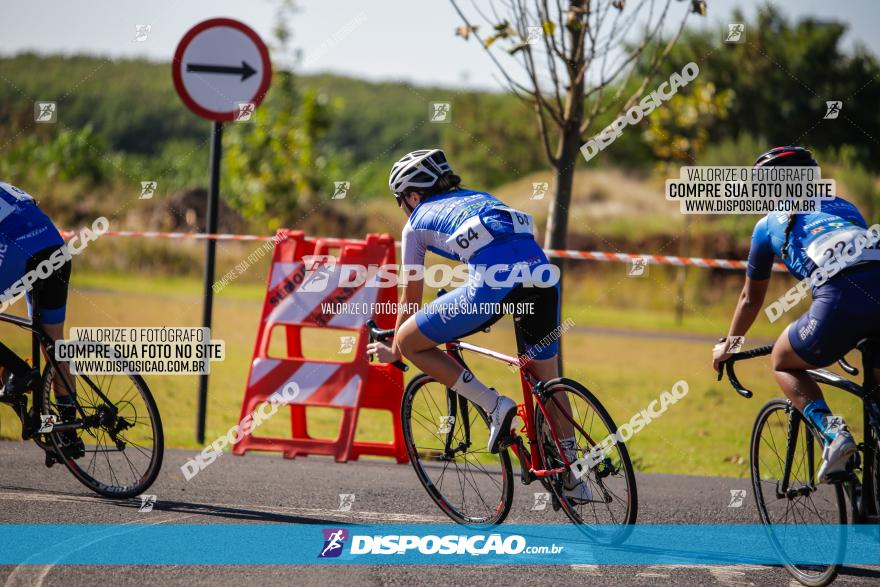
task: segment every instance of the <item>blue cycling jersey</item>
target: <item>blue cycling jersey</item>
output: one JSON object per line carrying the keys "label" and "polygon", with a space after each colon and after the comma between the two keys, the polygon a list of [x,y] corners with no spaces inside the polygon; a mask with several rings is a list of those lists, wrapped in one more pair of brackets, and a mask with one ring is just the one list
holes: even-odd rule
{"label": "blue cycling jersey", "polygon": [[[559,286],[527,286],[510,278],[516,268],[524,266],[530,270],[548,264],[547,258],[534,239],[533,220],[530,215],[510,208],[490,194],[468,190],[458,190],[427,198],[416,206],[403,230],[402,239],[402,258],[404,265],[424,265],[426,250],[469,264],[468,284],[457,288],[428,304],[415,315],[416,324],[423,335],[438,344],[466,336],[482,329],[498,320],[507,310],[500,310],[507,305],[519,307],[518,302],[529,300],[530,311],[523,311],[518,322],[528,356],[539,359],[550,359],[558,353],[558,335],[546,343],[559,326]],[[490,265],[499,286],[490,285],[485,276]]]}
{"label": "blue cycling jersey", "polygon": [[437,195],[424,200],[416,206],[403,230],[402,237],[402,258],[405,265],[424,264],[425,251],[429,250],[447,258],[468,262],[479,251],[493,243],[499,243],[518,236],[533,238],[533,221],[530,215],[507,207],[504,203],[487,193],[468,190],[458,190]]}
{"label": "blue cycling jersey", "polygon": [[[16,295],[14,285],[20,281],[27,271],[56,248],[63,246],[64,241],[52,222],[38,207],[31,196],[19,188],[0,181],[0,299],[7,299],[7,295]],[[47,285],[40,300],[42,320],[49,325],[63,322],[65,318],[68,282],[71,264],[67,263],[64,269],[52,272],[52,278],[45,279]],[[29,313],[31,304],[31,294],[29,290],[28,295]]]}
{"label": "blue cycling jersey", "polygon": [[791,274],[800,279],[806,279],[826,260],[835,252],[849,245],[858,237],[865,234],[866,222],[856,206],[840,197],[822,201],[819,212],[797,215],[790,234],[784,258],[782,252],[782,247],[785,240],[785,231],[790,215],[785,213],[773,213],[764,217],[756,224],[752,237],[747,273],[749,278],[761,280],[770,278],[774,257],[781,258]]}
{"label": "blue cycling jersey", "polygon": [[51,221],[38,207],[31,196],[16,186],[0,181],[0,233],[8,249],[5,253],[23,257],[28,257],[51,246],[59,246],[64,243],[57,230]]}

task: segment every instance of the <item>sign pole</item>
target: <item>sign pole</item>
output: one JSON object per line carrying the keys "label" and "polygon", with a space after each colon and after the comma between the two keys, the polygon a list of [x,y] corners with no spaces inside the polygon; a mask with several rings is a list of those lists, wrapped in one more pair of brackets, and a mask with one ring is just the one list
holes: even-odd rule
{"label": "sign pole", "polygon": [[[243,23],[229,18],[213,18],[194,25],[179,42],[172,61],[172,77],[176,91],[187,108],[199,116],[213,122],[210,152],[210,181],[206,213],[206,233],[217,234],[223,122],[246,121],[263,100],[270,86],[272,71],[268,48],[255,31]],[[208,238],[206,246],[206,257],[204,290],[203,327],[210,330],[212,322],[213,286],[215,278],[216,241]],[[199,378],[196,436],[198,442],[203,445],[205,438],[208,382],[209,376],[207,372]],[[204,356],[208,358],[206,344]]]}
{"label": "sign pole", "polygon": [[[212,125],[212,139],[210,153],[210,184],[208,196],[206,218],[206,233],[211,234],[216,234],[218,229],[218,207],[223,123],[215,120]],[[215,277],[216,240],[209,238],[206,242],[206,259],[204,289],[203,328],[211,329],[213,298],[213,284]],[[200,377],[198,396],[197,442],[203,444],[205,439],[206,415],[208,384],[208,373],[204,373]]]}

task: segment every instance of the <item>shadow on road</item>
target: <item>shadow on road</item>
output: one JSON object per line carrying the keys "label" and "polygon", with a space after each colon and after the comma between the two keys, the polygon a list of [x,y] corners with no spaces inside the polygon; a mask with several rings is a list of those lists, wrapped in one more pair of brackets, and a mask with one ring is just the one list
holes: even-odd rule
{"label": "shadow on road", "polygon": [[[229,520],[319,525],[332,525],[340,523],[338,519],[330,519],[315,517],[307,517],[296,515],[270,512],[247,508],[177,501],[162,500],[155,503],[153,507],[154,512],[164,512],[201,515],[221,518]],[[141,502],[137,500],[105,500],[109,503],[117,506],[138,510],[141,506]],[[358,525],[347,520],[346,525]]]}
{"label": "shadow on road", "polygon": [[[161,500],[156,502],[153,506],[152,512],[164,512],[201,515],[222,518],[228,520],[281,523],[320,525],[338,525],[341,520],[262,511],[257,509],[178,501]],[[142,500],[135,498],[122,500],[105,498],[87,493],[79,494],[67,492],[40,489],[38,493],[56,498],[60,501],[85,501],[134,510],[139,510],[142,505]],[[0,486],[0,491],[12,491],[26,494],[35,492],[34,487],[23,487],[5,484]],[[346,525],[357,525],[359,524],[346,520]]]}

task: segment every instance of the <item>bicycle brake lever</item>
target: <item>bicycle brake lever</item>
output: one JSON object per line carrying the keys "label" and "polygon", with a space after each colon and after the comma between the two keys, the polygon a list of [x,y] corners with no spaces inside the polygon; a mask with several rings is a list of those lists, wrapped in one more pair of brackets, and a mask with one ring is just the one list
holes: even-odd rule
{"label": "bicycle brake lever", "polygon": [[731,384],[737,393],[747,399],[753,398],[753,393],[749,390],[743,387],[738,380],[733,369],[733,362],[725,362],[726,372]]}
{"label": "bicycle brake lever", "polygon": [[850,375],[855,376],[859,375],[859,370],[855,367],[848,363],[845,357],[838,360],[838,363],[843,370]]}

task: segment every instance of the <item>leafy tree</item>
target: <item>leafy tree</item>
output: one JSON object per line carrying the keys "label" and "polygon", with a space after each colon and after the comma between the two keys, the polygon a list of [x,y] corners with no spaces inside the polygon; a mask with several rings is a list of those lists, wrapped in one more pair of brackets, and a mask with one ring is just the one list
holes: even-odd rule
{"label": "leafy tree", "polygon": [[[300,90],[292,71],[281,69],[274,72],[273,87],[250,121],[229,125],[231,129],[226,142],[224,184],[231,187],[227,200],[246,217],[266,220],[271,228],[293,223],[314,201],[318,194],[332,190],[331,155],[320,145],[332,123],[333,108],[324,95],[312,89]],[[279,11],[275,32],[277,44],[276,52],[282,56],[289,53],[289,43],[292,35],[287,18],[293,10],[292,3],[284,3]]]}
{"label": "leafy tree", "polygon": [[[841,46],[848,26],[844,23],[807,17],[793,23],[771,4],[759,8],[753,22],[748,22],[741,12],[736,11],[730,21],[746,23],[746,38],[743,44],[721,44],[719,29],[686,31],[671,52],[666,67],[670,73],[676,64],[686,62],[700,55],[700,80],[713,83],[719,89],[734,88],[736,95],[729,108],[729,116],[716,121],[709,130],[715,137],[737,137],[741,132],[763,137],[767,146],[797,142],[816,148],[837,148],[847,144],[853,145],[855,157],[864,164],[870,164],[880,156],[880,120],[876,114],[880,96],[880,85],[875,81],[880,74],[878,61],[861,46],[847,54]],[[824,119],[827,101],[843,101],[842,114],[836,119]]]}
{"label": "leafy tree", "polygon": [[[570,206],[576,165],[586,139],[597,131],[596,124],[605,112],[624,113],[637,102],[683,29],[688,15],[685,10],[673,39],[663,45],[659,43],[672,0],[666,0],[657,14],[653,2],[642,2],[627,8],[625,1],[571,0],[552,3],[542,0],[473,4],[474,16],[467,16],[456,0],[449,0],[464,23],[455,33],[467,40],[473,36],[487,52],[501,73],[510,91],[531,107],[537,123],[539,142],[555,174],[555,194],[551,202],[545,235],[545,248],[566,249]],[[634,46],[624,45],[632,26],[641,19],[644,27],[643,40]],[[500,60],[492,49],[502,41],[514,62]],[[705,14],[705,1],[691,0],[692,12]],[[636,74],[636,89],[625,96],[632,75]],[[479,32],[479,27],[489,28],[488,36]],[[555,261],[562,271],[562,261]]]}
{"label": "leafy tree", "polygon": [[[695,164],[699,153],[703,151],[709,140],[709,128],[718,120],[726,118],[729,106],[734,94],[732,90],[717,92],[714,83],[696,80],[687,91],[680,91],[668,101],[663,108],[657,109],[649,119],[649,125],[644,135],[659,161],[665,166]],[[681,324],[684,316],[684,291],[687,273],[687,266],[677,268],[676,279],[677,294],[675,311],[677,323]],[[679,256],[690,256],[690,247],[691,219],[689,215],[684,216],[684,229],[679,242]]]}
{"label": "leafy tree", "polygon": [[857,159],[857,152],[855,148],[847,145],[840,150],[839,157],[839,165],[837,175],[851,192],[850,194],[844,194],[849,198],[863,202],[865,216],[869,225],[877,221],[880,216],[880,189],[876,175],[872,173],[862,164]]}
{"label": "leafy tree", "polygon": [[442,141],[453,162],[456,172],[464,178],[464,183],[479,189],[487,189],[502,185],[524,174],[546,168],[541,147],[535,136],[534,122],[527,107],[513,96],[467,92],[456,97],[454,103],[454,124],[442,125],[444,132]]}
{"label": "leafy tree", "polygon": [[106,144],[88,125],[79,129],[60,128],[54,137],[47,141],[36,135],[31,135],[4,154],[0,162],[0,169],[5,177],[19,176],[23,171],[37,172],[51,180],[59,179],[64,180],[84,179],[93,184],[99,183],[105,179],[107,174],[105,168]]}
{"label": "leafy tree", "polygon": [[[557,249],[565,248],[575,167],[586,139],[598,130],[595,126],[605,112],[624,112],[638,100],[684,28],[688,14],[685,10],[671,41],[658,44],[673,0],[662,1],[660,10],[655,12],[653,3],[639,3],[628,7],[624,1],[604,2],[593,0],[494,2],[482,7],[475,3],[470,16],[461,9],[457,0],[450,0],[464,24],[455,33],[467,40],[473,37],[484,48],[499,70],[510,91],[532,108],[538,128],[538,137],[546,158],[555,171],[555,196],[552,200],[545,238],[545,247]],[[639,20],[645,31],[642,40],[634,46],[627,46],[624,41]],[[705,1],[693,0],[690,4],[692,11],[705,13]],[[502,45],[513,60],[497,57],[494,49]],[[636,73],[634,91],[628,92],[632,75]]]}

